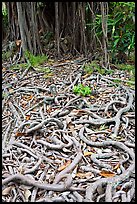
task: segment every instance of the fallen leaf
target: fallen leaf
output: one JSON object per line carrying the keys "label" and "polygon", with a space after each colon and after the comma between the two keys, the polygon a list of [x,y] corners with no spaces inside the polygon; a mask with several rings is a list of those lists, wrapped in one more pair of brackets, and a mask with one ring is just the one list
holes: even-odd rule
{"label": "fallen leaf", "polygon": [[6,71],[6,68],[4,67],[3,66],[2,71]]}
{"label": "fallen leaf", "polygon": [[40,166],[41,169],[44,169],[46,165],[43,163],[41,163]]}
{"label": "fallen leaf", "polygon": [[118,163],[114,166],[113,170],[117,170],[120,166],[120,163]]}
{"label": "fallen leaf", "polygon": [[15,134],[16,137],[23,136],[27,136],[28,134],[27,133],[17,132]]}
{"label": "fallen leaf", "polygon": [[83,173],[79,173],[79,171],[76,175],[77,177],[82,178],[88,178],[92,176],[93,176],[92,172]]}
{"label": "fallen leaf", "polygon": [[102,170],[99,174],[104,177],[111,177],[115,176],[115,173],[114,173],[110,171]]}
{"label": "fallen leaf", "polygon": [[66,117],[66,124],[69,124],[71,121],[71,117],[67,116]]}
{"label": "fallen leaf", "polygon": [[87,114],[82,110],[73,109],[70,113],[71,116],[80,115],[80,116],[84,114]]}
{"label": "fallen leaf", "polygon": [[68,166],[70,165],[71,161],[72,160],[68,160],[68,161],[63,164],[63,165],[58,168],[58,171],[62,171],[63,170]]}
{"label": "fallen leaf", "polygon": [[26,101],[30,101],[33,97],[33,95],[29,95],[31,96],[27,96],[26,99],[25,97]]}
{"label": "fallen leaf", "polygon": [[81,124],[76,124],[74,129],[77,130],[78,130],[84,126]]}
{"label": "fallen leaf", "polygon": [[42,77],[46,78],[49,78],[54,76],[53,73],[47,73],[49,74],[46,74]]}
{"label": "fallen leaf", "polygon": [[25,198],[28,203],[28,198],[30,197],[31,193],[31,191],[27,189],[26,189],[24,193]]}
{"label": "fallen leaf", "polygon": [[92,136],[91,139],[93,142],[97,141],[97,136]]}
{"label": "fallen leaf", "polygon": [[15,74],[13,74],[13,76],[15,79],[17,75]]}
{"label": "fallen leaf", "polygon": [[88,156],[93,154],[93,152],[87,152],[89,151],[86,152],[85,150],[84,155],[84,156]]}
{"label": "fallen leaf", "polygon": [[52,107],[49,105],[47,105],[46,108],[47,113],[51,113],[52,111]]}
{"label": "fallen leaf", "polygon": [[74,128],[75,126],[71,124],[68,124],[68,127],[72,133],[76,130]]}
{"label": "fallen leaf", "polygon": [[106,131],[111,132],[113,131],[110,129],[106,129]]}
{"label": "fallen leaf", "polygon": [[10,194],[10,192],[12,188],[12,186],[10,186],[8,187],[3,190],[2,191],[2,195],[6,195]]}
{"label": "fallen leaf", "polygon": [[96,98],[95,97],[91,95],[90,98],[92,99]]}
{"label": "fallen leaf", "polygon": [[30,120],[31,115],[30,117],[30,115],[26,115],[26,120]]}
{"label": "fallen leaf", "polygon": [[97,152],[95,148],[93,147],[89,147],[89,150],[94,153],[96,153]]}
{"label": "fallen leaf", "polygon": [[13,89],[9,89],[9,91],[11,94],[14,90]]}
{"label": "fallen leaf", "polygon": [[84,79],[86,78],[91,75],[89,74],[87,74],[81,77]]}
{"label": "fallen leaf", "polygon": [[106,113],[108,117],[111,117],[112,113],[110,112],[108,112]]}

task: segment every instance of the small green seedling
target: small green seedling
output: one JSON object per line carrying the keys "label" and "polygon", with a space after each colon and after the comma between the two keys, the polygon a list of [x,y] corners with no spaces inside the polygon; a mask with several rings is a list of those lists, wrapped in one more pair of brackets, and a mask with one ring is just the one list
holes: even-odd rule
{"label": "small green seedling", "polygon": [[84,71],[88,74],[93,74],[91,73],[96,72],[102,74],[102,75],[107,74],[111,74],[115,71],[111,70],[105,70],[104,68],[100,67],[96,60],[95,60],[90,63],[85,64],[84,69]]}
{"label": "small green seedling", "polygon": [[76,95],[77,94],[84,96],[87,96],[91,94],[92,92],[91,88],[88,86],[84,86],[83,84],[79,84],[73,87],[73,91]]}
{"label": "small green seedling", "polygon": [[31,53],[27,51],[26,50],[25,55],[32,67],[33,65],[33,67],[43,64],[45,62],[47,62],[48,58],[48,56],[44,55],[39,55],[35,56]]}

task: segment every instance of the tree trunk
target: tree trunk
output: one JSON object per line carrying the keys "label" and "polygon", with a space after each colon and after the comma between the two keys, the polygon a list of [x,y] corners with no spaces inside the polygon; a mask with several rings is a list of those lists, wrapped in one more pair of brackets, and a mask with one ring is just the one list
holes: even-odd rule
{"label": "tree trunk", "polygon": [[60,57],[60,46],[59,31],[59,3],[57,2],[55,2],[55,34],[56,38],[57,48],[58,57]]}
{"label": "tree trunk", "polygon": [[107,69],[109,65],[109,57],[107,49],[108,42],[107,33],[107,24],[108,8],[108,3],[106,2],[100,2],[101,7],[102,23],[103,39],[104,56],[104,62],[103,60],[104,64],[104,67]]}
{"label": "tree trunk", "polygon": [[38,30],[37,17],[36,6],[36,2],[17,2],[18,19],[20,30],[23,51],[29,50],[33,55],[42,54],[42,50],[39,37]]}
{"label": "tree trunk", "polygon": [[19,25],[20,31],[21,36],[22,44],[23,51],[27,50],[27,41],[25,32],[24,27],[24,21],[25,21],[23,12],[22,7],[22,2],[17,2],[17,6],[18,16]]}

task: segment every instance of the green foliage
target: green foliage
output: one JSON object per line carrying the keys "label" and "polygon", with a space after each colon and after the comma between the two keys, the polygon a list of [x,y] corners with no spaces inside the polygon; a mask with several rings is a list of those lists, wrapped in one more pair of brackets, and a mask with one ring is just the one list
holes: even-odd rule
{"label": "green foliage", "polygon": [[135,44],[135,25],[134,20],[135,14],[134,16],[135,8],[135,3],[133,2],[110,2],[109,7],[110,5],[110,19],[112,19],[112,21],[110,25],[109,22],[109,18],[108,21],[108,27],[110,27],[108,32],[110,32],[111,42],[111,50],[114,57],[115,55],[115,53],[119,52],[128,53],[128,58],[130,55],[131,51],[133,51]]}
{"label": "green foliage", "polygon": [[28,60],[32,67],[33,66],[34,67],[42,64],[48,60],[48,56],[44,55],[39,55],[35,56],[31,53],[27,51],[25,52],[25,56]]}
{"label": "green foliage", "polygon": [[[131,53],[134,49],[135,45],[135,2],[109,2],[109,11],[107,23],[108,35],[108,50],[111,55],[112,60],[116,58],[117,53],[123,52],[128,54],[129,58]],[[102,34],[103,36],[102,27],[102,16],[98,14],[96,14],[94,22],[87,22],[86,26],[92,30],[94,28],[97,36],[102,42]]]}
{"label": "green foliage", "polygon": [[5,5],[3,1],[2,6],[2,25],[3,29],[7,29],[8,25],[8,13]]}
{"label": "green foliage", "polygon": [[111,69],[109,70],[105,70],[105,73],[108,74],[113,74],[115,71]]}
{"label": "green foliage", "polygon": [[84,86],[83,84],[79,84],[73,87],[73,91],[76,95],[77,94],[84,96],[90,95],[92,92],[91,88],[88,86]]}
{"label": "green foliage", "polygon": [[135,66],[134,65],[126,64],[118,64],[117,66],[119,70],[121,70],[128,71],[130,75],[130,81],[135,81]]}
{"label": "green foliage", "polygon": [[6,99],[8,96],[8,94],[7,93],[3,93],[2,91],[2,99]]}
{"label": "green foliage", "polygon": [[100,73],[101,75],[106,74],[110,74],[114,73],[114,70],[105,70],[105,69],[100,67],[97,62],[98,61],[93,60],[95,61],[93,61],[90,63],[85,64],[84,69],[84,71],[88,74],[92,74],[94,72]]}
{"label": "green foliage", "polygon": [[88,63],[89,64],[85,64],[84,69],[84,71],[88,74],[92,74],[94,70],[94,67],[90,66],[92,65]]}
{"label": "green foliage", "polygon": [[131,69],[134,73],[135,71],[135,66],[134,65],[126,64],[117,64],[118,69],[123,70],[131,71]]}
{"label": "green foliage", "polygon": [[22,63],[20,64],[16,64],[11,66],[10,69],[13,70],[17,70],[24,69],[25,70],[28,66],[28,64],[26,63]]}
{"label": "green foliage", "polygon": [[9,58],[12,57],[12,52],[10,51],[6,51],[8,52],[2,52],[2,60],[5,61],[9,61]]}
{"label": "green foliage", "polygon": [[46,39],[47,43],[48,42],[53,38],[53,32],[47,32],[42,36],[41,37],[42,39]]}
{"label": "green foliage", "polygon": [[7,17],[8,15],[8,14],[4,1],[2,4],[2,15],[3,17]]}
{"label": "green foliage", "polygon": [[52,73],[51,72],[50,68],[44,67],[42,67],[38,66],[36,70],[39,72],[44,72],[46,74]]}
{"label": "green foliage", "polygon": [[88,74],[92,74],[94,71],[99,70],[100,70],[100,66],[98,65],[96,61],[93,61],[90,63],[85,64],[84,69],[84,71]]}

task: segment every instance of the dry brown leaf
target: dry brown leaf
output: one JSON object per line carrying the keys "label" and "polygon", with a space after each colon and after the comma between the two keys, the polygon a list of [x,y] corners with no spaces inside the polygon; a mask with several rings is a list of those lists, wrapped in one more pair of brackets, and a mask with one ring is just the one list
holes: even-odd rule
{"label": "dry brown leaf", "polygon": [[93,152],[85,151],[84,154],[84,156],[88,156],[94,154]]}
{"label": "dry brown leaf", "polygon": [[28,96],[26,97],[26,101],[30,101],[33,97],[33,95]]}
{"label": "dry brown leaf", "polygon": [[76,130],[80,130],[83,126],[82,124],[76,124],[74,129]]}
{"label": "dry brown leaf", "polygon": [[46,165],[43,163],[41,163],[40,166],[41,169],[44,169]]}
{"label": "dry brown leaf", "polygon": [[91,139],[93,142],[97,141],[97,136],[92,136]]}
{"label": "dry brown leaf", "polygon": [[25,136],[29,135],[27,133],[17,132],[15,134],[16,137]]}
{"label": "dry brown leaf", "polygon": [[91,75],[89,74],[87,74],[81,77],[84,79],[86,78]]}
{"label": "dry brown leaf", "polygon": [[72,160],[68,160],[68,161],[63,164],[63,165],[58,168],[58,171],[62,171],[63,170],[68,166],[70,165],[71,161]]}
{"label": "dry brown leaf", "polygon": [[106,129],[106,131],[111,132],[113,131],[110,129]]}
{"label": "dry brown leaf", "polygon": [[11,75],[15,78],[17,75],[18,74],[15,74]]}
{"label": "dry brown leaf", "polygon": [[71,117],[67,116],[66,117],[66,124],[69,124],[71,121]]}
{"label": "dry brown leaf", "polygon": [[9,93],[12,93],[14,90],[13,89],[9,89]]}
{"label": "dry brown leaf", "polygon": [[12,188],[12,186],[8,186],[10,187],[6,187],[3,191],[2,189],[2,195],[6,195],[10,194],[10,192]]}
{"label": "dry brown leaf", "polygon": [[112,113],[110,112],[105,113],[107,114],[107,117],[111,117]]}
{"label": "dry brown leaf", "polygon": [[86,114],[85,111],[84,111],[80,109],[79,110],[75,109],[71,111],[71,115],[73,116],[77,115],[81,115]]}
{"label": "dry brown leaf", "polygon": [[4,67],[3,66],[2,71],[6,71],[6,68]]}
{"label": "dry brown leaf", "polygon": [[92,172],[83,173],[79,173],[79,171],[76,175],[77,177],[82,178],[88,178],[92,176],[93,176]]}
{"label": "dry brown leaf", "polygon": [[26,115],[26,120],[30,120],[31,115],[30,117],[30,115]]}
{"label": "dry brown leaf", "polygon": [[68,124],[68,127],[73,134],[73,131],[75,131],[74,128],[75,126],[71,124]]}
{"label": "dry brown leaf", "polygon": [[92,99],[96,98],[92,95],[89,97]]}
{"label": "dry brown leaf", "polygon": [[120,163],[118,163],[114,166],[113,170],[117,170],[120,166]]}
{"label": "dry brown leaf", "polygon": [[22,99],[21,99],[20,103],[22,107],[26,108],[24,107],[27,105],[27,101],[26,101]]}
{"label": "dry brown leaf", "polygon": [[115,173],[114,173],[110,171],[102,170],[99,174],[104,177],[111,177],[115,176]]}
{"label": "dry brown leaf", "polygon": [[46,108],[47,113],[51,113],[52,111],[52,107],[49,105],[47,105]]}

